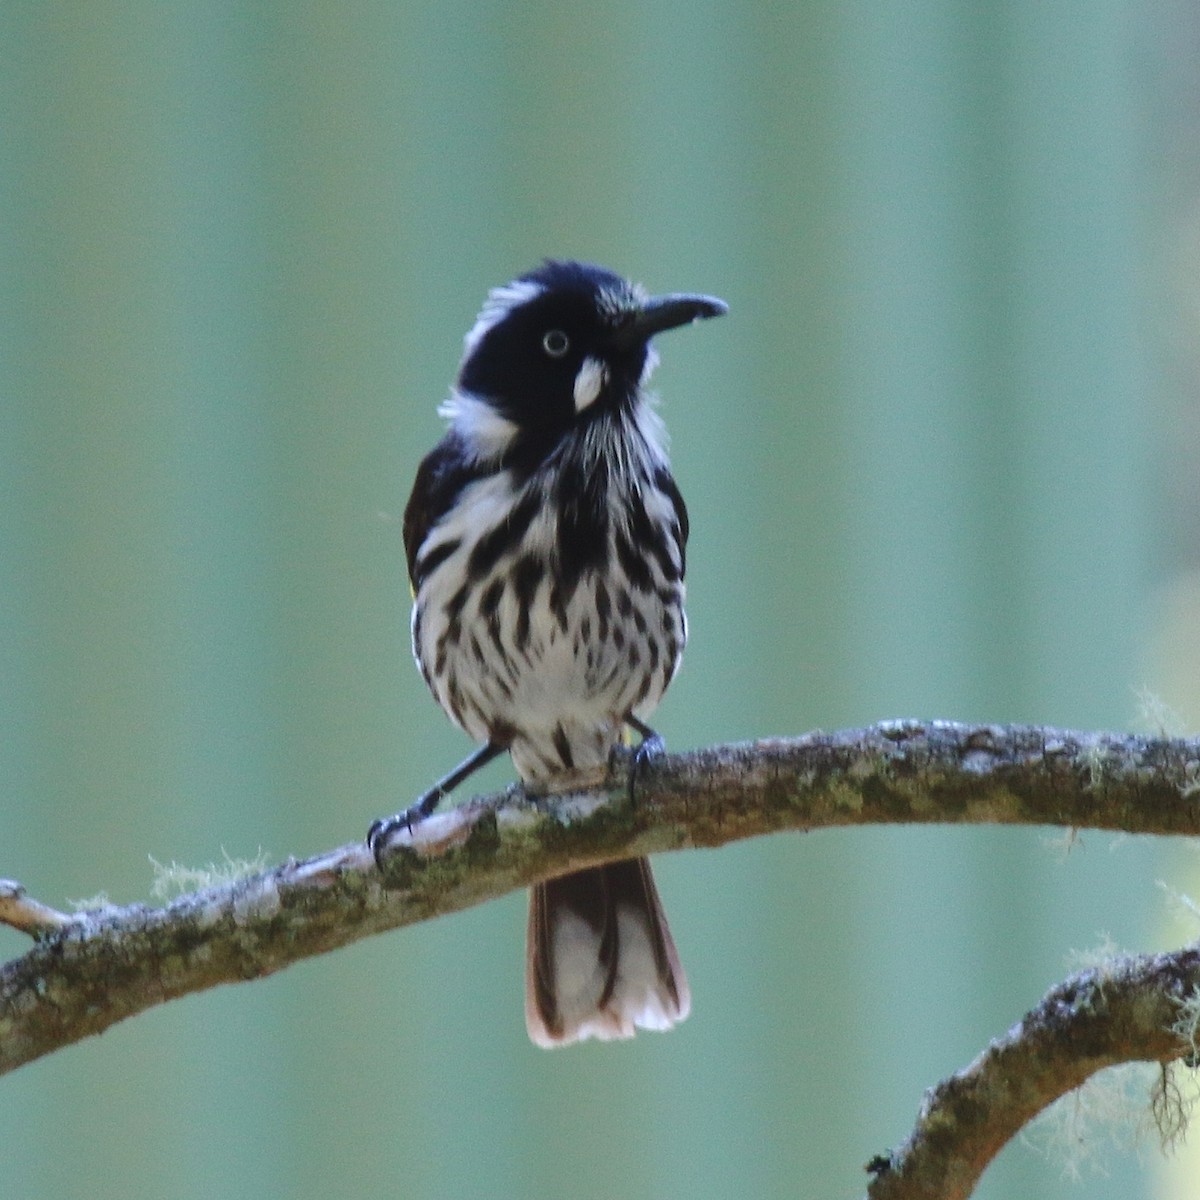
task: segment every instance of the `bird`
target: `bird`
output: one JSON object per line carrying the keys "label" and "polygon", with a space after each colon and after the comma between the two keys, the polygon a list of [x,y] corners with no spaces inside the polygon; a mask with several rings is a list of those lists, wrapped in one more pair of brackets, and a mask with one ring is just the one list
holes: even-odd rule
{"label": "bird", "polygon": [[[479,747],[406,810],[372,824],[367,843],[381,867],[398,835],[429,815],[445,795],[478,769],[506,751],[527,790],[545,790],[556,778],[606,764],[629,730],[641,738],[634,762],[663,748],[647,721],[678,670],[687,637],[684,579],[689,516],[669,464],[664,426],[647,385],[658,359],[651,340],[661,332],[726,313],[724,301],[698,293],[653,294],[606,268],[575,260],[551,259],[490,292],[467,335],[456,379],[439,410],[447,431],[419,466],[402,524],[413,602],[411,633],[414,657],[438,705]],[[573,872],[532,887],[527,928],[525,1016],[528,1035],[540,1047],[632,1037],[638,1028],[668,1030],[690,1013],[690,992],[647,860],[640,858]]]}

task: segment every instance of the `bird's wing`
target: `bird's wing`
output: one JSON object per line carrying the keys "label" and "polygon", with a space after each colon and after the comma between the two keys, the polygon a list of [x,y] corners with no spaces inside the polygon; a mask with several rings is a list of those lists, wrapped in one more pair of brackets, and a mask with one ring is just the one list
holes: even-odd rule
{"label": "bird's wing", "polygon": [[410,581],[414,590],[419,586],[418,567],[418,554],[429,532],[450,510],[464,487],[489,473],[489,469],[473,458],[466,450],[460,437],[451,429],[420,464],[404,514],[403,535]]}

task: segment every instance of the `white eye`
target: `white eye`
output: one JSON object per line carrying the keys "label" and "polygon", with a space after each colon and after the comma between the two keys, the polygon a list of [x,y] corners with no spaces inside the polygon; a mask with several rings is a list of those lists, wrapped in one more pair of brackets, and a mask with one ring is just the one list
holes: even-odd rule
{"label": "white eye", "polygon": [[570,344],[567,335],[562,331],[555,328],[545,333],[542,340],[543,349],[551,358],[561,358],[567,353]]}

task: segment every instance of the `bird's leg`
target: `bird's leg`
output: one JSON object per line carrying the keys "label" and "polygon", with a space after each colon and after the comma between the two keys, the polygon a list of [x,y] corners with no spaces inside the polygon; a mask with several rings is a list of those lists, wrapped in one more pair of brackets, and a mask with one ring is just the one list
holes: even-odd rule
{"label": "bird's leg", "polygon": [[504,751],[504,747],[489,741],[477,749],[466,759],[424,793],[408,808],[389,817],[376,820],[370,827],[366,841],[378,865],[382,866],[391,836],[402,828],[411,832],[414,825],[430,815],[445,796],[461,783]]}
{"label": "bird's leg", "polygon": [[633,752],[628,787],[628,797],[631,805],[635,799],[637,777],[641,768],[651,759],[665,753],[665,744],[663,739],[655,730],[630,713],[624,721],[629,727],[639,734],[642,740]]}

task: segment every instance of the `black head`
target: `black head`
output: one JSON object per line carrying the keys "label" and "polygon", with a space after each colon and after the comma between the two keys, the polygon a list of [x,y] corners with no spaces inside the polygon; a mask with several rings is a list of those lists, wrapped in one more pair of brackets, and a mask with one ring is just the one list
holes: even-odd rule
{"label": "black head", "polygon": [[551,261],[492,292],[468,336],[457,383],[458,397],[482,404],[520,433],[542,439],[556,437],[576,425],[633,403],[656,361],[648,342],[656,333],[727,311],[724,302],[708,296],[675,294],[651,298],[641,288],[600,267],[571,261]]}

